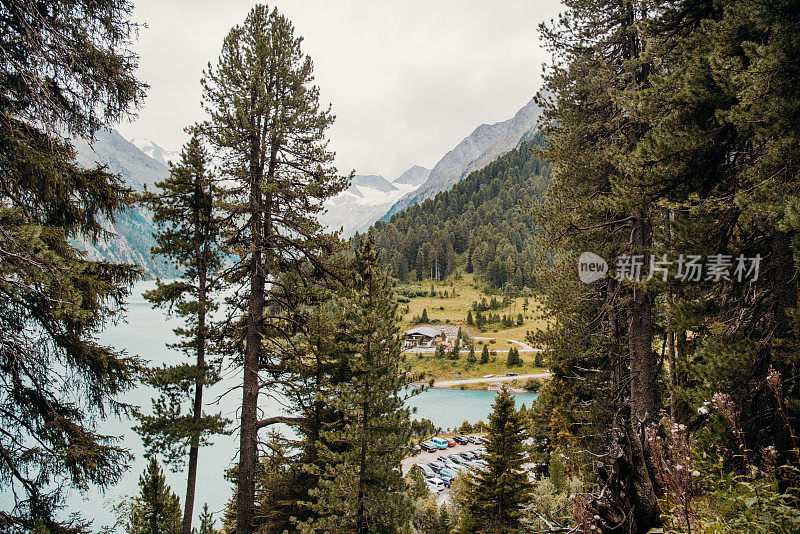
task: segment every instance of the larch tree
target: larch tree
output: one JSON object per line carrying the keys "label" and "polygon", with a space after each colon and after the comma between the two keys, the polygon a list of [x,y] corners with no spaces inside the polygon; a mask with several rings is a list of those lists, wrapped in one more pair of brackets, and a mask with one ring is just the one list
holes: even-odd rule
{"label": "larch tree", "polygon": [[165,365],[147,369],[145,381],[159,392],[159,397],[153,400],[152,414],[137,414],[140,423],[136,430],[142,436],[147,452],[163,455],[176,468],[183,466],[188,453],[187,484],[181,533],[191,534],[200,445],[207,445],[213,435],[226,432],[227,421],[218,414],[205,414],[203,407],[203,388],[218,382],[217,362],[213,361],[215,334],[210,315],[218,308],[215,296],[219,289],[219,270],[221,266],[219,243],[220,220],[214,206],[220,191],[209,169],[210,157],[203,145],[198,132],[194,131],[191,139],[183,149],[179,164],[171,166],[169,178],[155,184],[157,191],[145,191],[142,200],[151,211],[158,229],[155,235],[157,245],[152,252],[166,258],[182,273],[180,278],[166,282],[157,280],[155,289],[145,292],[144,297],[152,303],[183,319],[183,324],[174,330],[179,341],[169,346],[185,353],[192,361],[176,365]]}
{"label": "larch tree", "polygon": [[75,239],[95,243],[107,238],[106,223],[127,206],[129,192],[120,179],[103,168],[80,168],[69,138],[90,138],[98,129],[127,117],[141,104],[146,86],[134,77],[138,58],[129,50],[138,27],[129,20],[134,6],[129,1],[8,1],[0,6],[0,198],[0,488],[0,530],[30,532],[42,527],[53,533],[85,530],[86,523],[58,518],[58,512],[68,491],[108,487],[118,480],[130,455],[110,437],[98,433],[97,422],[105,416],[127,414],[131,409],[117,398],[134,384],[138,361],[97,341],[98,332],[117,315],[140,271],[133,266],[90,260],[71,244]]}
{"label": "larch tree", "polygon": [[321,109],[311,59],[301,51],[302,38],[296,36],[291,22],[276,11],[259,4],[252,9],[243,24],[235,26],[226,37],[217,64],[206,71],[203,81],[205,108],[210,116],[203,129],[222,162],[222,177],[228,180],[220,207],[227,217],[223,230],[226,250],[235,260],[224,276],[234,290],[228,303],[229,317],[224,327],[228,346],[242,370],[242,405],[239,424],[240,438],[237,477],[237,534],[249,533],[253,528],[259,429],[287,419],[283,417],[263,417],[259,410],[260,392],[284,384],[284,348],[296,329],[290,309],[298,304],[280,280],[291,273],[300,276],[322,267],[320,258],[338,242],[326,233],[315,217],[323,208],[324,200],[344,189],[348,179],[339,176],[333,164],[333,153],[327,149],[326,132],[334,118],[329,109]]}

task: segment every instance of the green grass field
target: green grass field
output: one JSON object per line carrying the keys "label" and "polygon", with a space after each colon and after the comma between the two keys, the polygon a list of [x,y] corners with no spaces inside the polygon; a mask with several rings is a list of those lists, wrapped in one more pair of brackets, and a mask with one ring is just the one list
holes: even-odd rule
{"label": "green grass field", "polygon": [[[459,360],[439,359],[433,357],[433,353],[407,354],[415,374],[426,373],[427,378],[433,377],[437,380],[480,377],[487,374],[505,374],[509,369],[521,374],[541,372],[541,368],[533,366],[535,353],[522,352],[523,367],[508,369],[505,365],[508,349],[513,346],[520,348],[513,340],[525,342],[527,332],[539,330],[547,323],[542,319],[538,302],[534,297],[529,298],[528,310],[523,311],[524,298],[519,298],[508,307],[491,311],[490,313],[516,317],[521,312],[524,317],[524,325],[502,328],[499,324],[481,333],[477,327],[468,327],[465,322],[472,303],[485,297],[490,300],[474,281],[472,275],[465,275],[462,279],[449,282],[425,282],[401,285],[397,288],[399,297],[404,290],[414,293],[424,290],[428,295],[409,298],[409,302],[400,304],[402,316],[400,327],[404,331],[413,326],[413,318],[420,317],[425,309],[430,321],[459,326],[471,337],[488,339],[475,339],[476,355],[479,359],[484,344],[488,345],[490,351],[496,351],[497,355],[487,364],[474,364],[466,369],[466,352],[462,353]],[[429,296],[432,285],[437,296]],[[446,291],[447,297],[442,296]]]}

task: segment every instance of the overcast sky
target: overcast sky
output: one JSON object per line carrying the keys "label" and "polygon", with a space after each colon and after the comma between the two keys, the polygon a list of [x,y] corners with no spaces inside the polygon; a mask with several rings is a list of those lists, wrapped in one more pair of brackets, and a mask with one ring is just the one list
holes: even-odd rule
{"label": "overcast sky", "polygon": [[[342,173],[354,169],[360,174],[378,173],[392,180],[414,163],[429,167],[480,124],[506,120],[530,100],[541,85],[541,64],[547,60],[537,32],[538,23],[555,18],[560,8],[557,0],[402,0],[284,0],[270,3],[293,21],[297,33],[305,37],[303,50],[312,57],[323,104],[331,103],[337,119],[329,134]],[[135,0],[135,19],[149,26],[142,29],[134,50],[140,55],[139,77],[151,85],[144,106],[135,122],[119,124],[118,129],[126,138],[146,137],[168,150],[178,149],[186,139],[183,127],[202,118],[200,77],[209,60],[215,63],[224,37],[232,26],[243,21],[254,2],[234,0]]]}

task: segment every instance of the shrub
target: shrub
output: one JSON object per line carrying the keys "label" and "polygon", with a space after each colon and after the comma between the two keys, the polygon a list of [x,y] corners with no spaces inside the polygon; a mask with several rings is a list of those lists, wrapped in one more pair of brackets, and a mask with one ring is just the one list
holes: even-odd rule
{"label": "shrub", "polygon": [[544,383],[540,379],[534,378],[529,378],[525,383],[523,387],[527,390],[531,392],[538,392]]}

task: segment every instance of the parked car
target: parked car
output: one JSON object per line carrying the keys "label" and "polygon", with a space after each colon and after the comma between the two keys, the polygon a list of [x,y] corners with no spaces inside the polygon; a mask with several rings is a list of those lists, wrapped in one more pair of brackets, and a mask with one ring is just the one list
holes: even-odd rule
{"label": "parked car", "polygon": [[518,376],[519,375],[515,372],[512,372],[510,371],[506,373],[506,376],[510,377],[514,376]]}
{"label": "parked car", "polygon": [[449,446],[448,442],[444,439],[439,437],[434,437],[429,440],[429,443],[431,443],[435,445],[440,449],[442,450],[446,450]]}
{"label": "parked car", "polygon": [[442,469],[446,468],[446,465],[442,462],[438,460],[430,462],[427,465],[436,472],[440,473]]}
{"label": "parked car", "polygon": [[470,443],[476,444],[480,444],[480,442],[479,440],[481,436],[475,435],[471,435],[473,436],[469,436],[469,439]]}
{"label": "parked car", "polygon": [[448,458],[457,464],[466,464],[466,458],[465,460],[462,456],[455,454],[448,456]]}
{"label": "parked car", "polygon": [[448,445],[448,447],[453,447],[458,443],[452,438],[442,438],[445,439],[447,441]]}
{"label": "parked car", "polygon": [[458,453],[459,455],[460,456],[466,460],[472,460],[477,458],[476,454],[475,456],[471,451],[464,451],[460,453]]}
{"label": "parked car", "polygon": [[476,449],[472,451],[477,457],[480,457],[485,455],[486,454],[486,450],[481,448],[482,449]]}
{"label": "parked car", "polygon": [[422,451],[429,452],[429,453],[437,451],[439,449],[438,446],[428,442],[425,442],[419,445]]}
{"label": "parked car", "polygon": [[451,481],[458,476],[459,472],[458,470],[450,467],[445,467],[439,474],[439,478],[442,478],[444,480],[448,479]]}
{"label": "parked car", "polygon": [[442,459],[443,463],[450,469],[455,472],[459,472],[462,471],[464,466],[453,461],[448,458],[444,458],[446,459]]}
{"label": "parked car", "polygon": [[436,476],[436,472],[427,465],[425,464],[417,464],[417,465],[422,472],[424,478],[435,478]]}
{"label": "parked car", "polygon": [[494,374],[486,374],[488,375],[484,375],[483,378],[491,378],[495,376]]}
{"label": "parked car", "polygon": [[417,453],[421,452],[421,446],[417,444],[418,445],[413,445],[413,447],[411,449],[414,454],[419,454]]}
{"label": "parked car", "polygon": [[453,438],[458,444],[463,445],[470,443],[469,437],[458,435],[453,437]]}
{"label": "parked car", "polygon": [[430,478],[426,480],[426,484],[430,493],[438,493],[446,489],[445,483],[441,479],[437,478]]}

